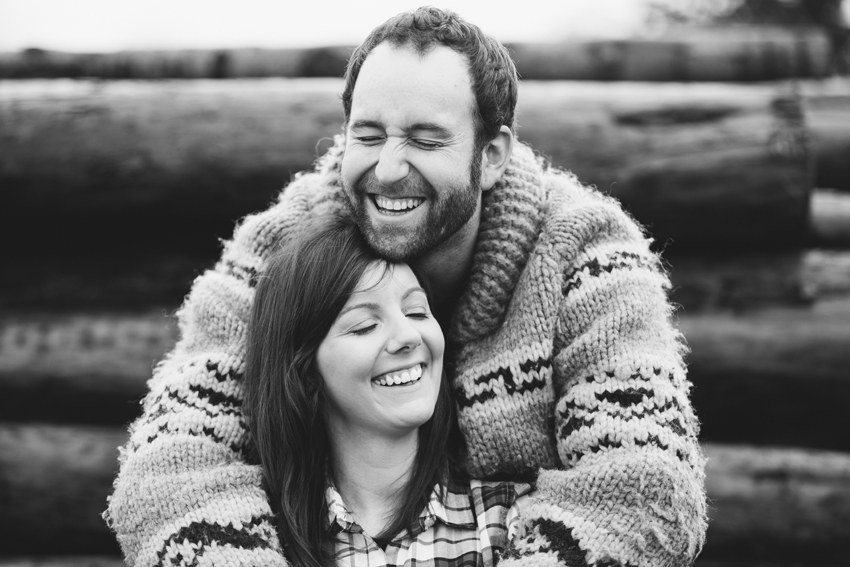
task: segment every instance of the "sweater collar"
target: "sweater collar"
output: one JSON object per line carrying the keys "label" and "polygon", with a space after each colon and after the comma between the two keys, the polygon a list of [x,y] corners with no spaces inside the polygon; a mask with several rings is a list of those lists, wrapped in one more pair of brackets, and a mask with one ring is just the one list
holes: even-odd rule
{"label": "sweater collar", "polygon": [[527,145],[516,142],[510,162],[501,179],[491,190],[484,193],[480,226],[472,265],[466,288],[459,299],[447,334],[450,340],[463,343],[479,339],[497,329],[503,321],[508,304],[540,231],[543,215],[544,192],[542,163]]}

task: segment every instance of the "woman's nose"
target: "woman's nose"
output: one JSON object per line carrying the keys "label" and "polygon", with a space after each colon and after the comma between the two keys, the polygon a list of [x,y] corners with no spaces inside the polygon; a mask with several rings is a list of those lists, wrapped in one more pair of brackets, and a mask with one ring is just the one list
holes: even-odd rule
{"label": "woman's nose", "polygon": [[403,316],[393,327],[387,343],[387,350],[391,353],[399,353],[413,350],[419,346],[422,341],[422,337],[420,333],[407,317]]}
{"label": "woman's nose", "polygon": [[378,163],[375,168],[375,175],[378,182],[385,186],[389,186],[405,178],[409,173],[409,165],[406,159],[404,145],[400,142],[390,138],[386,142],[382,148]]}

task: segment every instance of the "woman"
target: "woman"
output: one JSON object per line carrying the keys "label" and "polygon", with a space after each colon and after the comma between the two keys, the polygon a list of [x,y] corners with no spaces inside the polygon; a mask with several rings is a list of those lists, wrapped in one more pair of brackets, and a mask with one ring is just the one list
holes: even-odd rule
{"label": "woman", "polygon": [[315,219],[275,255],[258,284],[249,333],[246,363],[246,410],[286,556],[296,566],[362,565],[371,564],[405,565],[440,558],[456,565],[492,565],[506,542],[509,522],[517,515],[516,496],[529,490],[525,484],[468,482],[460,469],[462,439],[456,428],[451,393],[442,371],[445,343],[441,329],[431,313],[423,280],[406,264],[387,264],[365,245],[352,221],[337,215]]}

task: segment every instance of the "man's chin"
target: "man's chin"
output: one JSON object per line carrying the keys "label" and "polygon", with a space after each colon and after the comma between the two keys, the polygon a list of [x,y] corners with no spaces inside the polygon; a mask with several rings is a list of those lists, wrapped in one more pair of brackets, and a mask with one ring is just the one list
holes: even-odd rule
{"label": "man's chin", "polygon": [[428,250],[422,250],[423,242],[428,239],[423,237],[420,226],[412,225],[387,224],[380,218],[373,218],[372,213],[364,208],[360,208],[356,216],[358,225],[368,244],[378,255],[391,262],[407,262],[415,259]]}
{"label": "man's chin", "polygon": [[417,255],[411,244],[410,239],[398,238],[388,238],[370,231],[366,235],[366,239],[368,244],[378,255],[387,260],[394,263],[411,261]]}

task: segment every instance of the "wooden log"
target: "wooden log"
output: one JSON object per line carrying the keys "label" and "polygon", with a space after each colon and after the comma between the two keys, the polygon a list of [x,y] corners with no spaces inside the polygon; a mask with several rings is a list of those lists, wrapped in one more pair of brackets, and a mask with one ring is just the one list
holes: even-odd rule
{"label": "wooden log", "polygon": [[315,48],[186,50],[131,50],[112,53],[92,53],[80,54],[38,49],[29,49],[14,53],[0,53],[0,79],[63,78],[142,79],[179,79],[281,77],[313,77],[322,76],[338,78],[342,76],[352,47],[328,47]]}
{"label": "wooden log", "polygon": [[850,122],[850,82],[833,80],[822,83],[813,82],[805,85],[804,92],[807,122],[812,138],[812,151],[815,162],[815,185],[819,187],[841,190],[846,192],[850,190]]}
{"label": "wooden log", "polygon": [[701,556],[705,559],[736,561],[750,560],[768,563],[831,564],[838,565],[845,561],[850,549],[850,455],[843,453],[708,444],[705,448],[708,459],[706,471],[706,486],[711,503],[709,528],[706,545]]}
{"label": "wooden log", "polygon": [[850,451],[850,415],[845,409],[850,406],[850,315],[850,300],[846,298],[822,301],[805,308],[774,308],[738,313],[721,312],[681,313],[679,325],[691,348],[688,371],[693,384],[692,401],[703,424],[702,437],[710,441],[783,445]]}
{"label": "wooden log", "polygon": [[[40,231],[28,231],[19,253],[29,255],[33,250],[69,252],[95,245],[114,255],[131,249],[172,250],[176,241],[196,250],[215,242],[210,233],[227,238],[234,221],[247,212],[264,207],[294,173],[305,168],[320,154],[340,125],[339,80],[268,80],[224,82],[206,81],[150,83],[24,82],[8,83],[0,96],[0,157],[0,180],[10,205],[0,211],[0,236],[14,237],[37,222]],[[580,179],[616,196],[663,242],[672,238],[677,246],[741,248],[800,244],[805,234],[810,187],[805,130],[798,100],[793,93],[777,94],[776,86],[564,83],[525,83],[519,100],[520,137],[551,157],[555,164],[572,169]],[[186,219],[205,219],[204,229]]]}
{"label": "wooden log", "polygon": [[[0,567],[124,567],[125,565],[120,557],[104,556],[70,556],[50,557],[0,557]],[[710,567],[708,566],[700,565],[699,567]]]}
{"label": "wooden log", "polygon": [[[689,359],[689,375],[694,384],[693,403],[703,424],[703,438],[712,441],[785,445],[850,451],[850,415],[845,409],[850,406],[850,348],[850,298],[846,295],[804,307],[774,307],[748,311],[680,313],[679,324],[692,350]],[[138,401],[145,395],[152,364],[161,358],[177,338],[171,321],[155,314],[135,315],[77,315],[52,316],[21,316],[0,320],[0,414],[8,421],[56,421],[109,424],[126,423],[139,413]]]}
{"label": "wooden log", "polygon": [[850,294],[850,253],[842,250],[812,250],[804,255],[802,264],[801,283],[807,297],[830,298],[836,298]]}
{"label": "wooden log", "polygon": [[554,44],[511,44],[512,54],[522,77],[527,80],[649,81],[763,81],[794,77],[824,77],[830,72],[830,41],[825,33],[817,29],[743,26],[727,26],[722,28],[689,29],[651,40],[568,41]]}
{"label": "wooden log", "polygon": [[722,85],[657,85],[651,88],[629,84],[603,85],[596,83],[539,83],[521,93],[519,112],[520,136],[559,165],[572,170],[582,180],[620,199],[639,221],[650,225],[650,231],[658,241],[671,240],[680,250],[793,246],[806,223],[810,185],[806,163],[805,130],[794,95],[778,96],[773,87],[749,87]]}
{"label": "wooden log", "polygon": [[140,413],[139,402],[146,392],[146,381],[151,375],[153,366],[176,343],[177,333],[176,324],[160,311],[127,316],[117,314],[83,315],[79,314],[11,316],[0,322],[0,391],[0,414],[6,420],[77,422],[100,424],[127,423]]}
{"label": "wooden log", "polygon": [[106,499],[118,469],[118,448],[126,441],[126,432],[119,428],[75,427],[2,424],[0,430],[0,530],[3,535],[3,553],[7,555],[36,554],[51,555],[69,553],[107,553],[119,555],[118,545],[100,515],[106,507]]}
{"label": "wooden log", "polygon": [[95,252],[83,257],[48,258],[43,255],[34,255],[9,261],[0,273],[0,313],[64,312],[113,312],[118,311],[144,312],[154,308],[173,310],[180,306],[195,277],[214,265],[220,254],[217,247],[202,256],[191,254],[165,254],[153,257],[143,255],[127,254],[113,260]]}
{"label": "wooden log", "polygon": [[234,82],[198,81],[181,82],[111,83],[60,81],[11,83],[0,90],[0,164],[0,179],[7,205],[0,210],[1,234],[8,237],[36,224],[41,230],[27,230],[27,239],[15,238],[31,256],[33,249],[62,256],[83,249],[119,258],[130,251],[172,251],[177,241],[182,252],[214,253],[218,248],[217,237],[229,238],[235,221],[248,212],[268,206],[294,173],[307,168],[330,144],[328,137],[339,131],[342,115],[338,98],[340,81],[313,79]]}
{"label": "wooden log", "polygon": [[850,248],[850,193],[843,193],[831,191],[819,191],[813,193],[811,204],[811,217],[818,220],[811,223],[811,232],[813,241],[822,246],[833,246],[839,248]]}
{"label": "wooden log", "polygon": [[815,249],[811,250],[770,253],[760,252],[736,254],[710,254],[672,255],[665,258],[670,270],[672,287],[671,300],[680,306],[685,313],[691,314],[702,311],[720,311],[729,310],[738,312],[767,307],[808,305],[820,300],[850,297],[850,251]]}
{"label": "wooden log", "polygon": [[[790,560],[833,561],[850,550],[850,543],[844,535],[850,530],[850,455],[827,452],[714,445],[705,446],[708,458],[707,487],[712,503],[708,542],[703,554],[704,559]],[[117,448],[127,437],[122,429],[40,425],[0,424],[0,483],[6,489],[0,492],[0,527],[10,543],[7,554],[110,553],[116,548],[100,516],[117,468]]]}
{"label": "wooden log", "polygon": [[[693,29],[652,40],[575,40],[556,43],[514,43],[509,45],[520,75],[528,80],[659,81],[760,81],[799,77],[824,77],[830,72],[831,52],[829,37],[822,30],[800,27],[727,26],[715,28]],[[111,79],[291,77],[341,77],[352,47],[329,46],[311,49],[237,49],[168,51],[131,51],[95,54],[73,54],[36,49],[0,54],[0,78],[95,77]]]}

